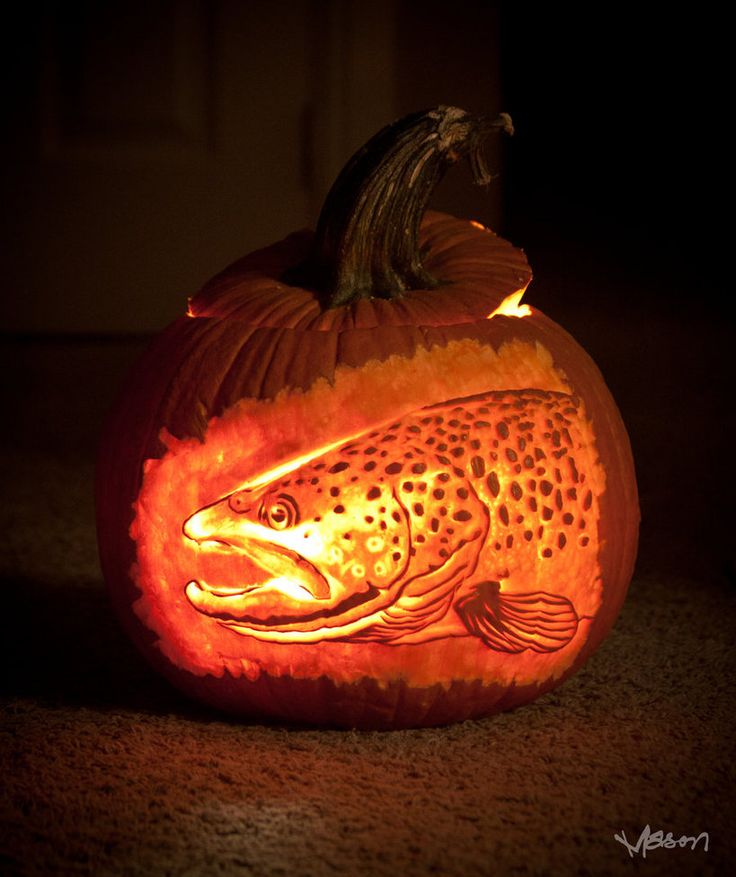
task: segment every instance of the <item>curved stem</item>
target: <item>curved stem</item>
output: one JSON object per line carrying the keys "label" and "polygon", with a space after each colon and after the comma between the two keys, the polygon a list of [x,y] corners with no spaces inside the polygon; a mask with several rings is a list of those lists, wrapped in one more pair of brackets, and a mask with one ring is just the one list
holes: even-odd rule
{"label": "curved stem", "polygon": [[510,117],[503,113],[496,119],[470,114],[458,108],[441,106],[431,110],[408,115],[380,131],[348,161],[328,194],[321,213],[311,253],[303,264],[289,273],[285,280],[318,289],[327,308],[342,305],[361,297],[397,298],[407,289],[430,288],[439,284],[423,267],[418,245],[419,227],[430,195],[449,167],[462,157],[468,156],[475,183],[485,185],[491,181],[481,150],[482,141],[492,131],[499,130],[514,133]]}

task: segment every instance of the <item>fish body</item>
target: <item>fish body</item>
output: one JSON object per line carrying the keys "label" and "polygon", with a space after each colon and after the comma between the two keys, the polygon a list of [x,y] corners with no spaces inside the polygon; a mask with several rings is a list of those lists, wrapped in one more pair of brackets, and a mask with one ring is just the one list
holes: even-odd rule
{"label": "fish body", "polygon": [[[596,578],[598,494],[589,472],[597,460],[579,399],[569,394],[529,389],[491,392],[429,406],[279,470],[269,479],[262,476],[192,515],[184,524],[183,534],[202,549],[232,558],[231,584],[191,580],[185,594],[194,608],[240,634],[272,642],[316,642],[329,639],[407,644],[448,636],[478,636],[489,648],[506,652],[557,650],[574,638],[580,617],[564,590],[569,590],[566,576]],[[245,557],[253,574],[242,576]]]}

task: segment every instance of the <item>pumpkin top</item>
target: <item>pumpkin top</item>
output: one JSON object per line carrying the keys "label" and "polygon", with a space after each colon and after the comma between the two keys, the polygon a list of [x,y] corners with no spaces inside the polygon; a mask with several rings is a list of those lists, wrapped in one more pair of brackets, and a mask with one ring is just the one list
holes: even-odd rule
{"label": "pumpkin top", "polygon": [[435,212],[423,216],[430,194],[449,166],[467,156],[476,184],[486,185],[490,180],[480,149],[483,138],[492,130],[513,131],[510,118],[503,113],[496,121],[451,107],[439,107],[410,115],[384,128],[351,158],[328,193],[315,234],[301,231],[274,245],[246,256],[215,277],[190,301],[189,316],[234,319],[262,327],[333,331],[381,326],[421,325],[436,326],[472,322],[489,316],[508,296],[525,288],[532,277],[524,254],[476,222],[461,221]]}
{"label": "pumpkin top", "polygon": [[189,316],[240,320],[253,326],[339,332],[352,329],[410,325],[444,326],[486,319],[509,295],[525,288],[533,276],[524,252],[479,224],[429,211],[421,227],[420,241],[426,267],[444,281],[439,287],[409,290],[396,298],[360,298],[337,307],[324,309],[317,291],[285,283],[282,278],[285,270],[307,255],[314,236],[310,231],[297,232],[280,242],[242,258],[209,281],[189,303]]}

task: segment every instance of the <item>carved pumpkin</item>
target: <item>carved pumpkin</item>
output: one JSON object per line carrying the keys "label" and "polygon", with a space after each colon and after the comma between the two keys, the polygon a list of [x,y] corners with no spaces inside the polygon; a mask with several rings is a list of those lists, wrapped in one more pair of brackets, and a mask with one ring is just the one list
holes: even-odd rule
{"label": "carved pumpkin", "polygon": [[227,268],[190,301],[188,311],[157,339],[137,367],[110,421],[98,467],[98,530],[104,572],[123,624],[151,662],[178,687],[206,702],[236,713],[359,727],[401,727],[436,724],[489,714],[527,702],[568,678],[600,644],[620,609],[634,564],[639,508],[630,448],[618,411],[595,365],[573,339],[540,312],[519,302],[531,276],[524,254],[477,223],[423,211],[443,170],[466,155],[478,182],[488,181],[479,146],[487,131],[511,126],[506,115],[493,122],[444,106],[407,117],[380,132],[349,162],[327,198],[316,234],[300,232]]}

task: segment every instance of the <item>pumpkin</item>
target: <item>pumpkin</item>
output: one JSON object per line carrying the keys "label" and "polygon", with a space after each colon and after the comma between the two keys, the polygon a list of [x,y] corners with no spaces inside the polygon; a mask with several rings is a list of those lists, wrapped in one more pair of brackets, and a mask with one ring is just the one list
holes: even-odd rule
{"label": "pumpkin", "polygon": [[476,222],[424,211],[431,191],[448,166],[467,156],[477,182],[489,181],[480,146],[489,132],[512,127],[507,115],[493,121],[447,106],[405,117],[381,131],[349,161],[327,198],[315,233],[301,232],[232,264],[189,301],[188,310],[156,339],[134,371],[112,416],[102,444],[97,481],[98,534],[102,568],[124,627],[152,664],[179,688],[210,705],[238,714],[346,727],[393,728],[442,724],[516,707],[550,690],[576,672],[609,632],[625,596],[635,557],[639,515],[631,449],[617,408],[592,360],[562,328],[520,300],[532,277],[524,254]]}

